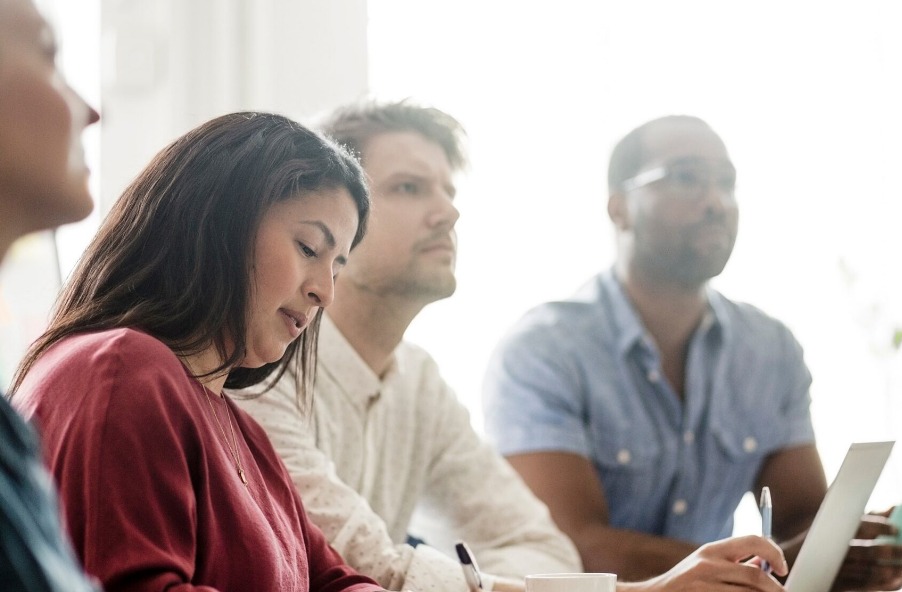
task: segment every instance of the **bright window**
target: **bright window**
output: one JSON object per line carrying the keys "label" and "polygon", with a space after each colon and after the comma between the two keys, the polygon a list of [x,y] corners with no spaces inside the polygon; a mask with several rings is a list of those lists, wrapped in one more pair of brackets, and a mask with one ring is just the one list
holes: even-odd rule
{"label": "bright window", "polygon": [[[481,426],[480,390],[485,361],[504,330],[531,305],[567,296],[592,274],[613,262],[613,233],[605,211],[607,156],[616,139],[637,125],[660,114],[683,113],[702,116],[722,135],[739,170],[740,236],[731,261],[714,285],[732,298],[753,303],[788,324],[804,347],[813,376],[814,420],[828,478],[832,478],[850,441],[902,437],[902,360],[893,345],[893,335],[902,325],[902,280],[898,239],[902,210],[895,174],[902,159],[902,37],[898,33],[902,4],[889,0],[853,4],[836,2],[744,3],[718,0],[610,2],[567,0],[553,3],[465,0],[440,4],[413,0],[370,0],[371,89],[384,98],[414,97],[448,110],[465,124],[470,134],[473,165],[460,190],[458,294],[425,310],[407,334],[434,354],[448,380],[472,410],[475,425]],[[902,502],[902,450],[897,450],[871,502],[876,508]]]}

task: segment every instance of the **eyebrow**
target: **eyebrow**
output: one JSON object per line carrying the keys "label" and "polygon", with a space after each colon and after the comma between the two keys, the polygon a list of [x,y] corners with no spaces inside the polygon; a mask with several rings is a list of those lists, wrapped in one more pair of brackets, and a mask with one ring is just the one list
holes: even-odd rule
{"label": "eyebrow", "polygon": [[387,177],[388,182],[396,182],[403,179],[411,179],[415,180],[419,182],[423,182],[427,181],[431,177],[419,173],[415,173],[410,171],[398,171]]}
{"label": "eyebrow", "polygon": [[[313,221],[303,220],[299,222],[305,225],[312,226],[319,229],[323,235],[327,245],[330,249],[334,249],[337,244],[335,237],[329,227],[323,222],[316,220]],[[343,265],[348,260],[343,256],[336,257]]]}
{"label": "eyebrow", "polygon": [[438,179],[440,185],[453,197],[455,197],[457,192],[457,188],[453,181],[449,183],[445,183],[440,179],[435,176],[430,174],[426,175],[407,171],[401,171],[394,173],[387,178],[387,183],[396,183],[401,180],[410,179],[420,183],[431,183],[433,180]]}
{"label": "eyebrow", "polygon": [[[678,164],[709,164],[712,162],[707,159],[693,156],[683,157],[672,160],[667,164],[671,165]],[[735,166],[731,160],[715,161],[714,163],[716,167],[736,171]]]}

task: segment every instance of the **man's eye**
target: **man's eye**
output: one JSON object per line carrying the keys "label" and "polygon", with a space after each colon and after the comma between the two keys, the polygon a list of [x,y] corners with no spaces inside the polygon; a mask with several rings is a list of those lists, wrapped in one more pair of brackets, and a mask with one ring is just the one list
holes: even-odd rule
{"label": "man's eye", "polygon": [[672,179],[675,184],[685,187],[698,187],[702,182],[702,176],[699,172],[690,170],[675,170],[672,174]]}
{"label": "man's eye", "polygon": [[398,191],[402,193],[414,194],[418,193],[418,185],[413,182],[405,182],[398,185]]}
{"label": "man's eye", "polygon": [[298,242],[298,247],[301,252],[307,257],[315,257],[317,253],[303,243]]}

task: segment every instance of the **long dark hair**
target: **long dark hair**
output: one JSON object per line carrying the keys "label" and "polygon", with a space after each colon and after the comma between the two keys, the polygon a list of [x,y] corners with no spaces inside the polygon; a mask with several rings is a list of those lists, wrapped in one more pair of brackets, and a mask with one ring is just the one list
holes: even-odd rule
{"label": "long dark hair", "polygon": [[364,173],[356,160],[337,144],[287,118],[275,114],[244,112],[218,117],[190,131],[160,152],[117,200],[61,293],[47,331],[32,345],[17,370],[11,390],[13,394],[35,362],[51,345],[73,334],[122,327],[138,328],[167,344],[177,355],[192,355],[214,345],[223,363],[208,375],[228,372],[226,387],[240,388],[257,384],[278,369],[270,385],[279,379],[300,349],[299,398],[308,399],[315,370],[316,344],[322,309],[301,337],[290,345],[281,360],[256,368],[235,367],[245,357],[246,316],[250,294],[254,242],[260,221],[271,204],[317,190],[346,187],[357,207],[360,222],[352,246],[356,246],[364,235],[370,204]]}

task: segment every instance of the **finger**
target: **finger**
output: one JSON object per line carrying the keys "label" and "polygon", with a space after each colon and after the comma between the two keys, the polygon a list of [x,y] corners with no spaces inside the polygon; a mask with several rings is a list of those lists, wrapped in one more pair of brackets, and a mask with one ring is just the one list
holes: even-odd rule
{"label": "finger", "polygon": [[788,574],[788,568],[781,549],[772,541],[758,536],[749,535],[727,539],[707,544],[700,548],[699,552],[707,557],[720,559],[736,563],[750,556],[756,556],[768,562],[775,573],[782,576]]}
{"label": "finger", "polygon": [[873,514],[865,514],[862,518],[855,536],[856,539],[873,539],[879,536],[884,535],[895,536],[897,532],[897,528],[885,516]]}
{"label": "finger", "polygon": [[902,587],[902,546],[890,544],[880,544],[874,541],[855,541],[860,544],[851,545],[843,563],[838,580],[844,583],[846,587],[863,590],[893,590]]}
{"label": "finger", "polygon": [[880,516],[888,518],[896,506],[893,506],[881,511],[869,511],[865,516]]}
{"label": "finger", "polygon": [[759,567],[750,563],[736,565],[734,569],[722,572],[722,579],[723,583],[731,587],[731,590],[741,589],[744,590],[753,590],[761,592],[776,592],[784,590],[777,581],[770,573],[762,571]]}

